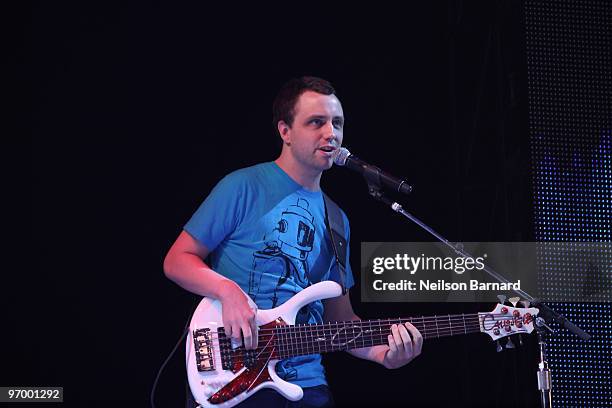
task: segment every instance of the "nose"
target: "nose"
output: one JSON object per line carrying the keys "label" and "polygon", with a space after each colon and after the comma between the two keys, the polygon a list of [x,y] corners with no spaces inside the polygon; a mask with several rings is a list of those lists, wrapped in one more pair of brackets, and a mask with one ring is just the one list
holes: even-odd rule
{"label": "nose", "polygon": [[337,139],[337,130],[330,121],[327,125],[325,129],[324,137],[327,142]]}

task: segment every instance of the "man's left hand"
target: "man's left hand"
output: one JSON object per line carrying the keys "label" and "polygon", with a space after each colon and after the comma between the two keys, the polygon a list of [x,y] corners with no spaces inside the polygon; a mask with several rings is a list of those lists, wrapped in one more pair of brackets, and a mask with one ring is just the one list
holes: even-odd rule
{"label": "man's left hand", "polygon": [[388,343],[389,349],[385,354],[383,361],[383,366],[390,369],[394,369],[399,368],[407,364],[421,353],[423,338],[420,332],[410,323],[406,322],[405,324],[395,325],[391,325],[391,333],[388,337]]}

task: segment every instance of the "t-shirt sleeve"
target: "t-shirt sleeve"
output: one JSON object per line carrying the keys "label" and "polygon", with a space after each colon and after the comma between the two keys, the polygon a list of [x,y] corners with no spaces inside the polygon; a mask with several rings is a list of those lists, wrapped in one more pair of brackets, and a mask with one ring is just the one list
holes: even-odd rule
{"label": "t-shirt sleeve", "polygon": [[245,179],[233,173],[223,178],[214,188],[185,225],[184,230],[207,247],[210,253],[229,235],[235,230],[240,223],[244,215],[244,208],[243,206],[246,187]]}

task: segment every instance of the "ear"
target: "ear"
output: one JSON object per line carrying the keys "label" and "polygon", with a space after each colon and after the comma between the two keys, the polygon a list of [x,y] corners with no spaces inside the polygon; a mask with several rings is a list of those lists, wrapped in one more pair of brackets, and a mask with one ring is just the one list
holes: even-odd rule
{"label": "ear", "polygon": [[290,127],[287,123],[282,120],[279,120],[277,124],[277,128],[281,138],[282,138],[284,144],[289,145],[291,144],[290,136],[290,132],[291,128]]}

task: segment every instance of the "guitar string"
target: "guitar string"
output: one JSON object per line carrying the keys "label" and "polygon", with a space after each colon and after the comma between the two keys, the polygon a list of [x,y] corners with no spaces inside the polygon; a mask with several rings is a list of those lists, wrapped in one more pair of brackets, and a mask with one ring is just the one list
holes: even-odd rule
{"label": "guitar string", "polygon": [[[343,350],[346,345],[341,345],[329,343],[313,343],[310,338],[291,339],[288,342],[282,339],[277,343],[275,343],[275,347],[280,348],[279,354],[291,348],[295,355],[295,350],[298,349],[300,353],[307,354],[315,354],[321,351],[322,347],[326,350],[331,346],[333,352],[335,347],[339,350]],[[463,334],[480,332],[480,326],[471,325],[461,329],[449,327],[436,330],[433,329],[421,331],[425,339],[434,338],[457,334]],[[357,337],[347,335],[336,336],[336,340],[346,343],[354,338],[354,344],[362,343],[362,347],[367,347],[364,342],[371,342],[378,340],[382,344],[387,343],[387,336],[391,333],[386,332],[384,333],[367,333]],[[241,347],[236,349],[232,353],[232,357],[243,357],[248,351]],[[264,350],[266,346],[249,351],[253,353]],[[267,335],[272,338],[275,335]],[[358,346],[350,348],[361,348]],[[271,341],[267,339],[263,341]]]}
{"label": "guitar string", "polygon": [[[439,318],[438,320],[421,318],[401,319],[360,320],[356,320],[341,322],[334,322],[314,324],[289,325],[281,326],[276,326],[272,328],[260,329],[258,332],[261,336],[267,332],[275,332],[279,330],[284,330],[288,332],[301,331],[304,327],[306,330],[331,329],[341,329],[347,326],[354,326],[378,324],[379,325],[389,325],[409,322],[414,324],[431,325],[436,325],[440,326],[446,324],[459,327],[470,320],[474,320],[475,315],[465,315],[468,319],[459,317],[447,318]],[[514,322],[518,321],[525,325],[530,323],[525,321],[524,317],[518,316],[513,316],[499,315],[504,318],[498,318],[486,319],[487,315],[479,315],[478,324],[484,323],[503,322]],[[210,330],[205,333],[209,335],[212,334],[211,338],[217,338],[220,332],[214,330]]]}
{"label": "guitar string", "polygon": [[[381,337],[381,341],[384,343],[390,327],[389,323],[403,320],[412,321],[418,325],[423,324],[421,331],[425,338],[432,337],[434,333],[439,337],[456,334],[467,333],[469,327],[470,332],[479,332],[482,321],[480,317],[501,316],[505,317],[500,321],[520,320],[518,316],[511,317],[506,314],[499,314],[495,315],[483,313],[478,313],[478,315],[474,314],[451,315],[430,317],[399,319],[386,319],[363,321],[363,320],[322,324],[281,326],[270,329],[262,329],[258,337],[264,341],[265,336],[289,336],[290,342],[279,342],[278,347],[285,348],[294,348],[298,347],[302,349],[312,347],[315,354],[315,347],[320,347],[319,343],[313,343],[307,336],[319,335],[322,328],[325,336],[325,329],[332,331],[332,325],[336,329],[341,329],[335,333],[337,340],[345,343],[353,339],[355,333],[348,333],[346,330],[368,326],[370,330],[374,329],[380,331],[383,326],[386,333],[361,334],[363,335],[356,337],[356,343],[371,340],[376,337]],[[233,355],[238,357],[247,352],[245,348],[236,348]],[[436,322],[436,328],[425,326],[425,321]],[[457,317],[461,317],[462,323],[457,324]],[[473,319],[478,316],[480,321],[474,323]],[[466,322],[465,316],[473,322]],[[264,334],[268,331],[272,331],[272,334]],[[219,336],[212,336],[208,339],[211,339]],[[230,338],[225,338],[229,344]],[[311,329],[317,327],[316,332]],[[293,341],[292,336],[298,341]],[[333,347],[343,347],[331,345]]]}
{"label": "guitar string", "polygon": [[[282,350],[278,350],[280,346],[277,344],[271,348],[277,348],[277,355],[281,359],[300,355],[317,354],[324,352],[329,352],[349,350],[360,347],[346,347],[346,345],[329,345],[326,342],[323,347],[318,347],[318,350],[309,350],[307,346],[306,350],[302,347],[299,351],[291,350],[292,352],[285,356],[286,351]],[[255,361],[259,361],[268,360],[274,353],[274,349],[264,354],[265,348],[259,349],[259,348],[252,351],[253,352],[259,351],[258,357],[250,360]],[[386,343],[386,335],[382,336],[379,334],[364,336],[363,341],[368,340],[372,341],[379,337],[380,344]],[[244,358],[246,349],[237,349],[231,356],[234,358]],[[472,328],[460,334],[476,333],[481,330],[478,328]],[[447,335],[459,334],[461,333],[455,333],[451,332],[446,332],[437,336],[433,336],[433,338],[439,337],[443,337]],[[361,345],[361,347],[368,347],[370,346]],[[331,346],[331,350],[328,349],[328,346]],[[321,349],[325,346],[325,350]],[[426,340],[429,337],[425,337]]]}
{"label": "guitar string", "polygon": [[[330,335],[338,339],[338,341],[349,341],[354,338],[358,339],[375,336],[386,336],[391,334],[390,326],[386,325],[368,325],[368,327],[357,327],[358,330],[364,330],[360,334],[355,332],[353,327],[348,330],[331,332],[334,330],[319,330],[315,331],[311,330],[290,331],[284,330],[280,330],[275,333],[263,334],[259,334],[258,341],[265,342],[268,338],[276,336],[281,338],[280,347],[292,347],[312,344],[315,337],[319,338]],[[439,337],[450,335],[467,333],[469,331],[482,331],[480,323],[476,322],[472,322],[464,325],[437,325],[437,327],[428,327],[426,326],[418,328],[424,338]],[[232,339],[227,337],[219,339],[214,337],[209,337],[209,341],[215,339],[218,341],[223,340],[229,345]],[[504,332],[504,336],[517,333]],[[233,350],[246,350],[241,346]],[[311,329],[307,327],[300,327],[304,329]],[[278,329],[284,329],[287,327],[281,327]],[[498,327],[500,331],[505,329]],[[365,332],[370,330],[370,334]]]}
{"label": "guitar string", "polygon": [[[391,324],[385,323],[357,324],[349,322],[345,324],[340,323],[331,325],[304,325],[278,326],[272,329],[259,330],[259,337],[273,335],[277,334],[290,335],[310,333],[316,333],[328,331],[334,331],[342,333],[342,329],[350,330],[357,328],[385,328],[390,330]],[[467,321],[463,324],[451,324],[447,321],[437,323],[436,327],[428,327],[424,324],[416,322],[417,327],[423,325],[423,329],[418,330],[428,329],[433,331],[446,329],[450,329],[460,331],[465,327],[474,326],[480,327],[482,322]],[[227,336],[223,337],[213,335],[208,337],[214,339],[224,338],[229,341],[231,338]],[[206,332],[209,334],[218,332]]]}
{"label": "guitar string", "polygon": [[[461,329],[447,328],[441,328],[440,330],[430,329],[421,331],[425,338],[434,338],[437,336],[442,337],[447,335],[462,334],[469,332],[475,332],[480,331],[480,327],[472,325]],[[379,337],[386,340],[387,336],[392,333],[386,331],[384,332],[373,332],[368,333],[362,332],[361,335],[350,335],[352,334],[337,335],[335,338],[339,341],[345,340],[349,341],[355,338],[355,344],[357,344],[357,340],[371,340]],[[286,339],[280,339],[279,346],[298,346],[320,344],[312,342],[312,339],[315,335],[291,339],[287,342]],[[265,339],[260,336],[260,340],[268,342],[268,338]],[[246,351],[243,347],[234,350]],[[273,337],[276,335],[265,335],[268,337]],[[326,336],[332,333],[324,334]]]}
{"label": "guitar string", "polygon": [[[332,345],[325,343],[323,346],[315,348],[311,350],[307,347],[301,347],[296,352],[296,349],[288,350],[277,350],[281,347],[277,344],[272,348],[276,347],[278,356],[282,358],[287,358],[292,356],[312,354],[317,354],[323,352],[328,352],[348,350],[356,348],[367,347],[371,345],[365,345],[353,347],[346,347],[346,345]],[[251,359],[254,361],[268,359],[270,355],[274,354],[274,350],[270,351],[266,354],[263,353],[265,348],[260,349],[259,348],[252,351],[254,352],[259,351],[258,358]],[[363,340],[364,342],[367,340],[372,341],[379,338],[380,344],[386,343],[386,336],[382,336],[378,335],[365,336]],[[240,350],[235,352],[230,355],[234,358],[244,358],[245,356],[244,350]],[[475,333],[480,330],[470,330],[466,333]],[[451,335],[455,333],[446,333],[437,337],[442,337],[445,335]],[[288,351],[292,351],[288,355],[284,356]],[[260,357],[262,355],[265,357]]]}
{"label": "guitar string", "polygon": [[[337,322],[332,322],[316,324],[309,324],[276,326],[272,328],[260,329],[259,333],[285,328],[288,330],[297,329],[304,327],[310,328],[316,326],[323,328],[335,326],[337,327],[341,326],[343,327],[351,324],[355,325],[364,324],[394,324],[408,322],[420,324],[442,324],[450,322],[461,322],[465,320],[472,320],[478,317],[479,321],[495,322],[502,321],[514,321],[518,320],[525,324],[529,324],[524,322],[524,316],[510,316],[506,314],[493,314],[479,313],[478,315],[474,314],[458,315],[447,315],[431,317],[405,318],[397,318],[366,320],[361,320]],[[211,330],[206,334],[217,334],[221,332]],[[493,319],[486,319],[491,316]],[[389,323],[391,322],[398,322],[396,323]]]}

